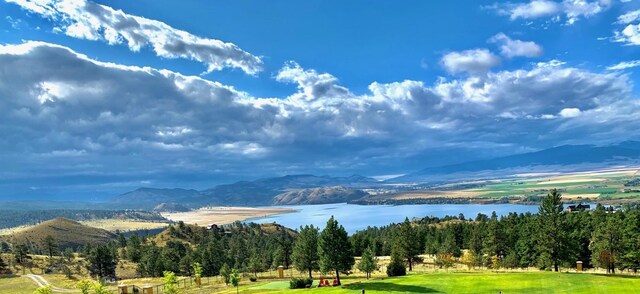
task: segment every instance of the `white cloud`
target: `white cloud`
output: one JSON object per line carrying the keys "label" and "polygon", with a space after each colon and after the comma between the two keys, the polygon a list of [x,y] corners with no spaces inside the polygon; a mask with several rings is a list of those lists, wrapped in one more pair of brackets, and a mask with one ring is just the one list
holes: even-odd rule
{"label": "white cloud", "polygon": [[610,71],[617,70],[622,70],[630,68],[632,68],[640,66],[640,60],[633,60],[631,61],[624,61],[614,65],[607,67],[607,70],[612,70]]}
{"label": "white cloud", "polygon": [[5,0],[16,4],[32,13],[38,14],[51,20],[55,26],[55,30],[72,37],[91,40],[100,40],[112,45],[126,43],[130,50],[138,51],[147,46],[151,47],[158,56],[168,58],[181,58],[194,60],[207,65],[207,72],[229,68],[238,68],[249,74],[255,74],[262,69],[262,60],[233,44],[214,39],[200,37],[172,27],[163,22],[129,14],[107,6],[83,0]]}
{"label": "white cloud", "polygon": [[538,57],[542,55],[543,51],[542,47],[534,42],[530,41],[526,41],[516,40],[512,39],[503,33],[499,33],[489,39],[489,42],[496,43],[500,45],[501,54],[509,58],[517,57],[520,56],[532,58],[533,57]]}
{"label": "white cloud", "polygon": [[338,79],[328,73],[319,74],[314,70],[304,70],[298,63],[291,61],[286,63],[284,67],[277,73],[276,80],[282,82],[293,82],[297,84],[301,92],[293,96],[297,99],[302,99],[308,101],[324,98],[332,98],[348,96],[350,95],[349,91],[345,88],[337,85]]}
{"label": "white cloud", "polygon": [[[557,61],[511,71],[487,71],[482,75],[439,79],[433,83],[409,80],[388,83],[372,82],[367,93],[356,94],[340,84],[334,75],[304,68],[293,62],[287,63],[275,77],[278,81],[295,83],[298,87],[296,92],[285,97],[261,98],[197,76],[187,76],[171,71],[99,62],[64,47],[45,43],[31,42],[25,44],[0,46],[0,122],[0,145],[2,164],[0,174],[21,172],[29,178],[48,173],[57,175],[94,173],[135,175],[146,180],[169,174],[208,175],[213,169],[244,175],[255,173],[257,165],[266,173],[362,170],[382,171],[381,164],[386,165],[430,153],[431,148],[449,148],[453,146],[472,146],[476,152],[486,146],[494,153],[496,146],[524,146],[555,145],[593,138],[615,140],[627,139],[640,125],[636,117],[640,107],[631,95],[631,85],[625,75],[616,73],[596,73],[566,66]],[[612,132],[612,124],[624,130]],[[40,156],[53,153],[61,156]]]}
{"label": "white cloud", "polygon": [[549,1],[551,0],[532,0],[526,3],[497,3],[487,8],[495,10],[500,14],[508,16],[512,20],[522,19],[527,20],[537,19],[547,17],[553,22],[559,21],[561,16],[563,16],[567,25],[571,25],[582,18],[588,18],[607,10],[611,5],[611,0],[597,0],[593,1],[579,0]]}
{"label": "white cloud", "polygon": [[557,3],[552,1],[542,0],[534,0],[528,3],[519,4],[511,6],[508,6],[507,10],[503,12],[509,15],[512,20],[519,19],[517,18],[529,19],[536,18],[544,16],[555,15],[561,10],[561,6]]}
{"label": "white cloud", "polygon": [[469,50],[457,52],[451,52],[444,55],[441,60],[441,64],[448,72],[453,74],[465,72],[472,74],[481,74],[486,72],[493,67],[500,63],[500,58],[496,56],[487,49],[472,49],[474,50]]}
{"label": "white cloud", "polygon": [[617,23],[624,24],[629,24],[636,21],[640,20],[640,9],[632,11],[631,11],[619,16],[618,19]]}
{"label": "white cloud", "polygon": [[580,109],[576,108],[564,108],[559,112],[559,116],[560,116],[564,118],[572,118],[580,116],[582,113]]}

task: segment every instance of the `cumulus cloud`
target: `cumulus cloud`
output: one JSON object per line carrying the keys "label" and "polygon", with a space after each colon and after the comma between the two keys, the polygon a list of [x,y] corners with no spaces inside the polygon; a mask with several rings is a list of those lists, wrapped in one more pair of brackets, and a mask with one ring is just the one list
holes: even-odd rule
{"label": "cumulus cloud", "polygon": [[611,0],[597,0],[593,1],[579,0],[552,1],[548,0],[532,0],[525,3],[497,3],[487,8],[497,11],[498,14],[509,16],[510,20],[516,20],[520,19],[529,20],[547,17],[554,21],[558,21],[561,16],[565,18],[566,24],[570,25],[582,18],[588,18],[603,12],[611,6]]}
{"label": "cumulus cloud", "polygon": [[304,70],[298,63],[291,61],[286,63],[284,67],[277,73],[276,80],[282,82],[289,82],[296,83],[300,92],[293,96],[294,99],[302,99],[307,101],[311,101],[324,98],[339,98],[351,95],[345,87],[337,85],[338,79],[327,73],[319,74],[314,70]]}
{"label": "cumulus cloud", "polygon": [[111,45],[126,43],[129,49],[136,52],[147,46],[151,47],[158,56],[166,58],[181,58],[194,60],[207,65],[207,72],[229,68],[238,68],[249,74],[255,74],[261,70],[262,60],[233,44],[214,39],[199,37],[185,31],[174,28],[163,22],[129,14],[111,7],[84,0],[5,0],[16,4],[32,13],[40,15],[52,21],[56,30],[75,38],[106,42]]}
{"label": "cumulus cloud", "polygon": [[500,63],[500,58],[495,55],[486,49],[475,49],[471,50],[467,50],[458,52],[451,52],[444,55],[441,60],[441,64],[448,72],[453,74],[465,72],[472,74],[481,74],[486,72],[493,67]]}
{"label": "cumulus cloud", "polygon": [[618,19],[617,24],[626,25],[623,29],[614,31],[613,41],[623,43],[627,45],[632,45],[636,46],[640,45],[640,10],[634,10],[619,16]]}
{"label": "cumulus cloud", "polygon": [[[475,152],[493,152],[498,148],[532,148],[598,138],[602,142],[627,138],[640,126],[636,116],[640,106],[632,96],[631,85],[626,76],[615,73],[596,73],[551,62],[513,71],[486,71],[482,77],[472,75],[453,79],[441,78],[433,83],[409,80],[388,83],[372,82],[367,93],[356,94],[340,84],[336,77],[289,62],[274,76],[277,81],[297,84],[297,91],[286,97],[257,97],[223,84],[166,70],[99,62],[61,46],[36,42],[0,46],[0,132],[6,135],[0,137],[0,179],[13,179],[81,175],[135,177],[136,185],[143,180],[157,180],[168,174],[179,174],[186,178],[202,175],[210,177],[215,170],[237,175],[257,176],[255,167],[268,174],[306,172],[381,172],[387,166],[417,156],[427,156],[435,148],[449,149],[453,146],[472,146]],[[617,127],[626,130],[609,135],[614,122]]]}
{"label": "cumulus cloud", "polygon": [[501,54],[509,58],[517,57],[520,56],[532,58],[533,57],[538,57],[542,55],[543,51],[542,47],[534,42],[530,41],[526,41],[516,40],[512,39],[503,33],[499,33],[489,39],[489,42],[499,44],[501,52]]}
{"label": "cumulus cloud", "polygon": [[582,113],[580,109],[578,108],[563,108],[559,113],[560,116],[564,118],[572,118],[580,116]]}

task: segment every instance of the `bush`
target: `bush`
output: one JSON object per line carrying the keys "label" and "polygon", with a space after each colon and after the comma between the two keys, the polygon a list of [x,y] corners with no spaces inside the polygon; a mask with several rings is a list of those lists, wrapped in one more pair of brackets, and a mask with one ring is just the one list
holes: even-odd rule
{"label": "bush", "polygon": [[387,274],[389,277],[398,276],[402,276],[406,275],[406,270],[404,262],[400,257],[392,255],[391,261],[387,268]]}
{"label": "bush", "polygon": [[290,282],[290,289],[297,289],[306,288],[308,284],[310,287],[314,281],[310,278],[292,278],[292,279]]}
{"label": "bush", "polygon": [[255,277],[251,277],[248,279],[252,282],[256,282],[257,280],[257,278]]}

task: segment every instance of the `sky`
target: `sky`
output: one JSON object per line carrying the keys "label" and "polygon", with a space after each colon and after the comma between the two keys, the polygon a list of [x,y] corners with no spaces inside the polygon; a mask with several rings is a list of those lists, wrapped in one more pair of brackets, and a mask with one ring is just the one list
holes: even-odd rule
{"label": "sky", "polygon": [[435,166],[539,150],[566,144],[606,144],[640,139],[640,105],[638,83],[640,76],[640,0],[430,1],[283,1],[136,1],[0,0],[0,199],[96,200],[140,187],[176,187],[202,189],[221,183],[292,174],[390,176]]}

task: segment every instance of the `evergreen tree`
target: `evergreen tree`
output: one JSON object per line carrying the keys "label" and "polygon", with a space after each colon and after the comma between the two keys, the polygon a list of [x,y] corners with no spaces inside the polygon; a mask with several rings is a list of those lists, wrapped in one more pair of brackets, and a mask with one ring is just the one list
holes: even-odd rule
{"label": "evergreen tree", "polygon": [[256,249],[255,248],[252,252],[249,262],[249,270],[254,273],[254,276],[257,277],[257,272],[262,271],[263,269],[263,263],[259,254],[258,254]]}
{"label": "evergreen tree", "polygon": [[318,244],[319,262],[320,268],[322,272],[326,272],[335,271],[336,275],[337,283],[341,285],[340,276],[340,272],[348,272],[353,266],[355,261],[347,233],[343,226],[339,225],[333,216],[327,221],[326,226],[319,236]]}
{"label": "evergreen tree", "polygon": [[567,233],[565,229],[565,215],[561,195],[555,188],[548,195],[544,197],[540,206],[538,218],[539,222],[539,227],[538,244],[543,265],[551,264],[556,272],[559,270],[559,265],[567,253],[566,238]]}
{"label": "evergreen tree", "polygon": [[56,253],[57,249],[57,245],[54,239],[51,235],[47,235],[44,240],[44,245],[50,258],[52,258],[55,253]]}
{"label": "evergreen tree", "polygon": [[117,257],[115,252],[110,248],[106,245],[99,245],[91,250],[87,258],[88,264],[88,268],[91,273],[100,277],[110,277],[115,276],[115,272],[117,263]]}
{"label": "evergreen tree", "polygon": [[622,228],[623,224],[618,214],[611,214],[606,217],[606,221],[597,225],[592,238],[591,247],[596,264],[606,269],[607,273],[615,273],[616,264],[619,260],[623,250],[623,243]]}
{"label": "evergreen tree", "polygon": [[370,248],[365,249],[361,257],[361,259],[357,265],[358,270],[363,271],[366,275],[367,280],[371,277],[371,273],[376,270],[378,269],[377,258],[374,251],[372,247],[368,247]]}
{"label": "evergreen tree", "polygon": [[405,217],[405,220],[400,226],[398,233],[396,237],[396,244],[399,254],[406,260],[409,267],[409,271],[412,271],[414,262],[417,260],[419,254],[422,253],[422,249],[420,245],[420,240],[417,233],[409,219]]}
{"label": "evergreen tree", "polygon": [[230,281],[231,274],[231,270],[229,266],[225,263],[221,268],[220,270],[220,274],[223,278],[225,282],[226,285],[229,285]]}
{"label": "evergreen tree", "polygon": [[29,251],[28,247],[24,244],[19,244],[15,246],[14,251],[14,255],[15,261],[19,264],[24,265],[26,262],[27,257],[29,253]]}
{"label": "evergreen tree", "polygon": [[387,267],[387,275],[391,277],[396,276],[402,276],[406,275],[406,270],[405,263],[402,256],[401,255],[398,251],[398,249],[393,249],[391,253],[391,259],[389,264]]}
{"label": "evergreen tree", "polygon": [[312,270],[319,270],[318,241],[318,236],[319,230],[312,225],[309,226],[301,227],[300,232],[293,248],[292,257],[293,264],[296,269],[300,271],[307,271],[311,280],[312,278]]}

